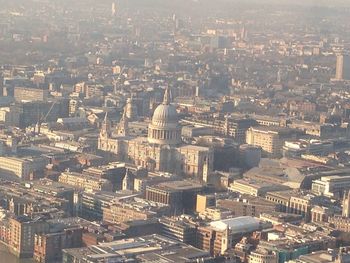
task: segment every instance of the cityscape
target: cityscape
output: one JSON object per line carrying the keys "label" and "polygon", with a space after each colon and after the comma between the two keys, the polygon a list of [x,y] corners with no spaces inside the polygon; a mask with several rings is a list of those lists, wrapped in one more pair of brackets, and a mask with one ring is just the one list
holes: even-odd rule
{"label": "cityscape", "polygon": [[0,0],[0,263],[173,263],[350,263],[350,0],[137,0]]}

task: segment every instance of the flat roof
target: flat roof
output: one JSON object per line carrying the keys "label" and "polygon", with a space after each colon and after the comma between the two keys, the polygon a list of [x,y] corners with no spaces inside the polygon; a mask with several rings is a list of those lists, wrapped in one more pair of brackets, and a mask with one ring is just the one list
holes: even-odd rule
{"label": "flat roof", "polygon": [[156,188],[158,188],[166,190],[182,190],[199,189],[203,187],[201,184],[193,181],[189,181],[183,180],[185,181],[181,181],[177,180],[179,181],[170,181],[161,183],[154,186]]}

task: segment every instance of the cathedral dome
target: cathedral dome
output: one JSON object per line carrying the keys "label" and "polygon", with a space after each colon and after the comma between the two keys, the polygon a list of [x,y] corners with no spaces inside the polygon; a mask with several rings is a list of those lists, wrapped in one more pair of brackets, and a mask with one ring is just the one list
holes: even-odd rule
{"label": "cathedral dome", "polygon": [[166,127],[170,125],[177,125],[178,123],[178,116],[175,106],[171,105],[162,104],[158,106],[154,112],[152,120],[152,125],[160,127]]}
{"label": "cathedral dome", "polygon": [[167,144],[171,145],[180,143],[181,139],[181,127],[178,121],[179,121],[178,114],[174,105],[169,104],[171,100],[170,96],[170,92],[166,88],[164,96],[163,103],[158,106],[154,112],[151,123],[149,127],[149,133],[148,138],[150,143],[163,144]]}

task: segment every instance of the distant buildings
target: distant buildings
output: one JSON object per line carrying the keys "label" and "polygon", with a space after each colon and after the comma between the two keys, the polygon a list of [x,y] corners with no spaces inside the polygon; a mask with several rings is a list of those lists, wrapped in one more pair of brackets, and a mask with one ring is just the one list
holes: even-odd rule
{"label": "distant buildings", "polygon": [[70,1],[68,7],[59,1],[40,1],[40,8],[20,8],[10,1],[1,1],[0,49],[0,240],[17,257],[31,257],[39,263],[116,263],[169,262],[183,263],[310,263],[349,263],[349,248],[339,246],[350,242],[350,75],[348,10],[333,4],[332,8],[321,8],[322,15],[305,20],[305,13],[291,4],[265,6],[264,1],[239,5],[234,1],[221,0],[211,1],[160,1],[154,8],[144,1],[111,0],[107,1]]}

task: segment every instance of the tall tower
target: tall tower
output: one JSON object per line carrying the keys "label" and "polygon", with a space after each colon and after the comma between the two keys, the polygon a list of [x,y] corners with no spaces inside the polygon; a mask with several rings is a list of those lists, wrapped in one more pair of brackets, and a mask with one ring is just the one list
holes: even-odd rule
{"label": "tall tower", "polygon": [[112,16],[115,16],[117,12],[117,6],[115,2],[112,3],[111,13],[112,11]]}
{"label": "tall tower", "polygon": [[137,111],[137,107],[135,106],[135,102],[132,95],[132,97],[127,99],[126,107],[125,109],[126,117],[130,120],[132,121],[136,119],[138,114]]}
{"label": "tall tower", "polygon": [[224,135],[227,136],[229,136],[230,125],[229,120],[229,116],[227,115],[225,115],[224,131]]}
{"label": "tall tower", "polygon": [[348,218],[350,217],[350,191],[348,191],[346,195],[345,193],[344,195],[343,203],[342,216]]}
{"label": "tall tower", "polygon": [[344,59],[343,55],[339,55],[341,54],[337,55],[336,64],[336,74],[335,79],[338,80],[343,80],[343,65]]}
{"label": "tall tower", "polygon": [[117,126],[117,135],[122,136],[128,136],[128,119],[126,115],[126,110],[124,107],[124,111],[121,119],[120,120],[119,124]]}
{"label": "tall tower", "polygon": [[203,176],[202,178],[203,182],[208,183],[209,179],[210,172],[209,159],[209,155],[208,158],[207,156],[203,165]]}
{"label": "tall tower", "polygon": [[341,80],[350,80],[350,55],[346,54],[339,54],[337,55],[336,68],[336,74],[335,79],[340,81]]}

